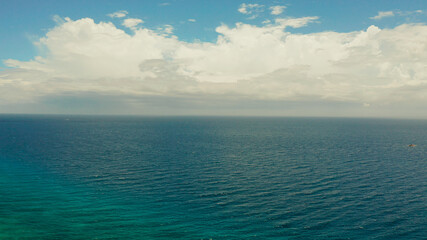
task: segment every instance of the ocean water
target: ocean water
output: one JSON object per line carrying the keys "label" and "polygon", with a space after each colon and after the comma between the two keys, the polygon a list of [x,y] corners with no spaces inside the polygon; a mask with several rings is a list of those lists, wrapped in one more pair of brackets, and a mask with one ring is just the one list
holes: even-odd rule
{"label": "ocean water", "polygon": [[415,120],[313,118],[295,118],[141,117],[0,115],[0,239],[427,239],[427,121]]}

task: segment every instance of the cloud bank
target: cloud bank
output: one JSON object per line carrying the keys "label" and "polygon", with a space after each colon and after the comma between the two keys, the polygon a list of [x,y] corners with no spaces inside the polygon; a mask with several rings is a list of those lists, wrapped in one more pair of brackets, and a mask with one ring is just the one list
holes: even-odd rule
{"label": "cloud bank", "polygon": [[[301,108],[314,109],[317,103],[340,104],[368,109],[377,106],[411,106],[416,110],[427,104],[427,26],[406,24],[390,29],[383,29],[373,26],[361,31],[345,33],[327,32],[304,34],[291,34],[288,29],[303,27],[318,20],[317,16],[300,18],[277,18],[275,22],[260,26],[238,23],[234,26],[221,25],[216,28],[218,35],[216,42],[185,42],[172,35],[172,26],[167,26],[161,31],[149,29],[138,25],[139,21],[125,19],[132,30],[130,35],[110,22],[96,22],[89,18],[74,20],[67,18],[35,43],[42,53],[30,61],[6,60],[5,64],[13,69],[0,72],[0,107],[35,104],[40,107],[45,99],[57,99],[65,96],[69,99],[84,96],[104,96],[103,98],[118,99],[126,105],[150,101],[151,109],[170,108],[171,101],[194,108],[197,104],[200,113],[205,105],[215,109],[215,102],[221,102],[219,106],[228,106],[232,103],[239,108],[244,108],[246,101],[255,106],[257,102],[292,103],[299,103]],[[340,112],[339,108],[335,108],[335,113]],[[305,113],[310,116],[312,110]]]}

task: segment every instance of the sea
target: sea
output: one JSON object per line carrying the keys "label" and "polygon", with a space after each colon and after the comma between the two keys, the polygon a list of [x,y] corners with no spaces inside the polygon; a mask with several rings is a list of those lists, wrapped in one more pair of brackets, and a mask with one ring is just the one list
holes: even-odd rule
{"label": "sea", "polygon": [[427,120],[327,118],[231,117],[164,117],[106,116],[28,115],[0,115],[0,239],[242,239],[427,239]]}

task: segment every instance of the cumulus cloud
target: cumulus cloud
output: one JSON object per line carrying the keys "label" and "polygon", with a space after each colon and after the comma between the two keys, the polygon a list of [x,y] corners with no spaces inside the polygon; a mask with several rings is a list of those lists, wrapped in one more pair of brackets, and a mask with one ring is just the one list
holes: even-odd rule
{"label": "cumulus cloud", "polygon": [[318,19],[316,17],[278,19],[273,23],[262,26],[239,23],[233,26],[222,25],[215,28],[218,35],[216,42],[185,42],[172,35],[172,27],[161,32],[142,27],[134,29],[131,35],[109,22],[96,22],[89,18],[74,20],[68,19],[50,31],[36,43],[44,52],[30,61],[6,60],[5,64],[12,68],[0,72],[0,104],[25,103],[37,102],[50,96],[67,95],[78,95],[82,93],[95,93],[99,95],[124,96],[128,99],[148,98],[152,96],[176,99],[183,98],[206,102],[210,99],[233,100],[305,102],[335,102],[359,104],[361,108],[375,111],[375,107],[383,105],[427,104],[427,26],[406,24],[390,29],[382,29],[372,26],[364,30],[346,33],[326,32],[303,34],[294,34],[287,31],[288,27],[302,27]]}
{"label": "cumulus cloud", "polygon": [[114,18],[121,18],[125,17],[128,13],[128,12],[124,10],[122,10],[109,14],[108,15],[109,17]]}
{"label": "cumulus cloud", "polygon": [[283,12],[286,7],[287,6],[283,6],[277,5],[278,6],[274,6],[270,7],[271,13],[273,15],[280,15],[282,12],[283,14]]}
{"label": "cumulus cloud", "polygon": [[134,28],[138,25],[144,22],[142,21],[144,20],[133,18],[128,18],[123,21],[122,25],[128,28],[134,29],[132,28]]}
{"label": "cumulus cloud", "polygon": [[188,19],[189,22],[196,22],[196,20],[194,19]]}
{"label": "cumulus cloud", "polygon": [[393,11],[379,11],[377,15],[373,17],[370,17],[370,19],[378,20],[384,18],[389,17],[393,17],[395,15]]}

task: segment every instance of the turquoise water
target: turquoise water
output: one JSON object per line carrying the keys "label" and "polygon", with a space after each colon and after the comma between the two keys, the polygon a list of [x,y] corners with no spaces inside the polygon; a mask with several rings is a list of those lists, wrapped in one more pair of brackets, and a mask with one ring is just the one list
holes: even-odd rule
{"label": "turquoise water", "polygon": [[[24,116],[0,115],[0,239],[427,239],[427,121],[372,119],[297,118],[190,118],[108,117],[70,116]],[[407,147],[412,143],[418,146]]]}

